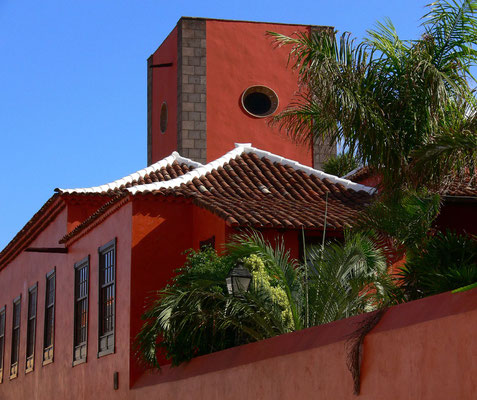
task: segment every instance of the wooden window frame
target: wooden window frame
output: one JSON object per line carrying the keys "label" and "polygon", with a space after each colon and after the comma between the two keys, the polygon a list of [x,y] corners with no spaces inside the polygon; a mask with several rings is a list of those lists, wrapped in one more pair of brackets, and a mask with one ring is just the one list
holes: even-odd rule
{"label": "wooden window frame", "polygon": [[[44,366],[49,364],[54,361],[54,349],[56,318],[56,289],[57,285],[56,278],[56,267],[46,274],[45,295],[45,305],[44,309],[45,313],[44,318],[44,325],[43,348],[43,358],[42,365]],[[51,306],[53,309],[52,317],[53,323],[51,335],[52,335],[51,344],[46,345],[47,335],[47,327],[48,309],[50,306],[48,302],[49,282],[52,275],[54,278],[54,284],[53,301]]]}
{"label": "wooden window frame", "polygon": [[[73,358],[72,365],[75,366],[79,364],[87,362],[88,338],[89,314],[90,267],[90,256],[88,256],[74,264],[74,315],[73,338]],[[79,343],[77,341],[77,337],[79,318],[78,311],[78,304],[85,299],[86,307],[86,317],[85,326],[86,332],[84,341]],[[77,272],[84,268],[86,268],[86,295],[79,297],[79,283]],[[84,356],[81,356],[81,353],[84,348]],[[80,351],[80,356],[77,356],[77,351]]]}
{"label": "wooden window frame", "polygon": [[[21,294],[13,300],[12,317],[12,332],[10,361],[10,380],[14,379],[18,377],[19,362],[20,350],[21,316]],[[15,321],[16,307],[19,307],[18,325],[15,325]],[[16,341],[16,349],[14,349],[14,338],[16,334],[15,329],[19,330],[18,331],[18,337]],[[16,352],[16,360],[14,363],[13,358]]]}
{"label": "wooden window frame", "polygon": [[[117,237],[98,248],[98,350],[97,357],[99,358],[106,355],[115,353],[116,309],[116,293],[117,247]],[[112,330],[105,333],[102,332],[103,309],[102,289],[112,284],[114,297],[112,321]],[[114,249],[114,267],[113,265],[114,279],[110,282],[106,283],[102,283],[102,256]],[[102,349],[101,342],[105,340],[108,342],[111,337],[112,342],[112,346]]]}
{"label": "wooden window frame", "polygon": [[[28,292],[27,329],[27,335],[25,359],[25,373],[28,373],[34,370],[35,351],[36,343],[37,312],[38,294],[38,282],[33,286],[29,288]],[[30,306],[32,306],[31,301],[31,297],[34,292],[35,294],[35,301],[33,305],[34,309],[34,315],[32,316],[32,311]],[[28,350],[30,339],[32,343],[32,354],[28,355]],[[32,331],[29,330],[31,326],[30,321],[33,321],[32,325],[33,325]],[[32,335],[32,338],[29,336]]]}
{"label": "wooden window frame", "polygon": [[0,320],[4,319],[3,320],[3,324],[0,324],[0,326],[4,329],[0,329],[0,336],[1,340],[0,345],[0,350],[1,354],[0,359],[0,383],[3,383],[4,360],[5,352],[5,341],[6,319],[6,305],[4,305],[0,310]]}

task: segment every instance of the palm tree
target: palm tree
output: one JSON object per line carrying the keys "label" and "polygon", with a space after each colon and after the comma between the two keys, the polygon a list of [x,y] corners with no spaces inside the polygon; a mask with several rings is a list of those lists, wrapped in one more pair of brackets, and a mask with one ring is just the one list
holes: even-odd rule
{"label": "palm tree", "polygon": [[424,32],[419,40],[401,40],[390,20],[377,24],[377,29],[369,31],[363,43],[356,43],[347,32],[339,38],[327,31],[311,34],[298,34],[293,37],[272,33],[278,46],[290,45],[290,61],[299,74],[302,89],[294,102],[284,111],[272,120],[298,141],[312,141],[325,136],[349,149],[363,165],[368,165],[382,176],[386,192],[405,187],[413,188],[438,184],[452,169],[460,172],[469,166],[473,167],[477,157],[476,100],[468,82],[472,79],[471,68],[476,63],[477,21],[477,0],[440,0],[428,5],[422,24]]}

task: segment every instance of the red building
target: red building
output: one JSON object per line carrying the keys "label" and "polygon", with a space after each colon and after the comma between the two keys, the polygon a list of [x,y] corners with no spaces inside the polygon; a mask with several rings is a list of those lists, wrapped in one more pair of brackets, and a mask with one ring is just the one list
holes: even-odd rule
{"label": "red building", "polygon": [[[473,176],[470,175],[453,179],[446,185],[441,188],[440,193],[442,203],[440,212],[435,222],[435,228],[442,231],[448,229],[463,234],[477,235],[477,173]],[[360,167],[343,176],[344,178],[368,186],[377,188],[380,183],[380,177],[370,171],[368,167]]]}
{"label": "red building", "polygon": [[[372,198],[373,188],[323,173],[318,169],[323,161],[336,151],[326,143],[316,144],[310,149],[292,143],[270,127],[266,118],[286,106],[297,89],[296,76],[286,66],[286,49],[273,49],[267,30],[288,34],[327,28],[307,26],[183,18],[148,61],[148,167],[116,181],[97,187],[58,190],[0,253],[0,399],[63,399],[108,398],[139,399],[150,398],[155,386],[146,388],[139,381],[152,380],[136,362],[133,345],[147,297],[155,290],[164,286],[185,259],[184,251],[208,243],[219,249],[230,235],[250,227],[260,230],[268,238],[283,237],[293,256],[299,258],[302,229],[309,241],[323,234],[326,208],[326,235],[339,237]],[[292,339],[279,339],[288,344]]]}
{"label": "red building", "polygon": [[[141,325],[140,316],[150,293],[166,284],[175,269],[184,263],[184,250],[200,247],[203,242],[212,243],[218,248],[232,234],[249,227],[260,229],[267,238],[282,236],[294,256],[298,257],[302,228],[308,236],[321,236],[324,228],[324,211],[327,203],[327,235],[339,236],[371,198],[374,189],[312,169],[335,151],[328,144],[317,144],[311,149],[295,145],[269,126],[266,117],[278,111],[289,102],[297,89],[296,76],[286,67],[287,55],[284,49],[274,49],[266,31],[289,33],[325,28],[305,26],[183,18],[148,61],[148,167],[111,183],[92,188],[58,189],[0,254],[0,399],[54,398],[135,398],[134,385],[144,371],[136,364],[132,342]],[[252,142],[257,148],[248,143],[234,146],[234,142]]]}

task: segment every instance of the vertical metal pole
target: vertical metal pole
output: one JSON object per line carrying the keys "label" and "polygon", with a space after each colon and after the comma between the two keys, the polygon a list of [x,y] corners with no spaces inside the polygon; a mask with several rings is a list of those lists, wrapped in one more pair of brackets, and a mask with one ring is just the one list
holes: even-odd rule
{"label": "vertical metal pole", "polygon": [[322,252],[323,254],[325,243],[326,234],[327,216],[328,202],[328,198],[329,192],[326,192],[325,199],[325,207],[324,224],[322,242]]}
{"label": "vertical metal pole", "polygon": [[308,279],[308,266],[306,254],[306,249],[305,240],[304,229],[302,226],[302,236],[303,252],[303,256],[305,271],[305,286],[304,284],[305,290],[305,327],[308,328],[309,326],[309,306]]}

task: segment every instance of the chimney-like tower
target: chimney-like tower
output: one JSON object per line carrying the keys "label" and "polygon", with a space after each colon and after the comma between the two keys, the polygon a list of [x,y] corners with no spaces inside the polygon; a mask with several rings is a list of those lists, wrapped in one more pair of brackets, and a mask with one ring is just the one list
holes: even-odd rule
{"label": "chimney-like tower", "polygon": [[148,60],[148,165],[168,155],[175,149],[182,155],[203,163],[213,160],[231,149],[236,142],[250,142],[252,145],[317,168],[331,155],[336,153],[336,149],[326,144],[316,144],[313,150],[294,143],[276,128],[270,126],[267,117],[281,110],[289,104],[297,90],[297,76],[287,65],[289,48],[273,48],[271,39],[265,32],[270,31],[291,35],[295,32],[309,32],[315,29],[331,29],[325,27],[207,19],[183,17],[162,44]]}

